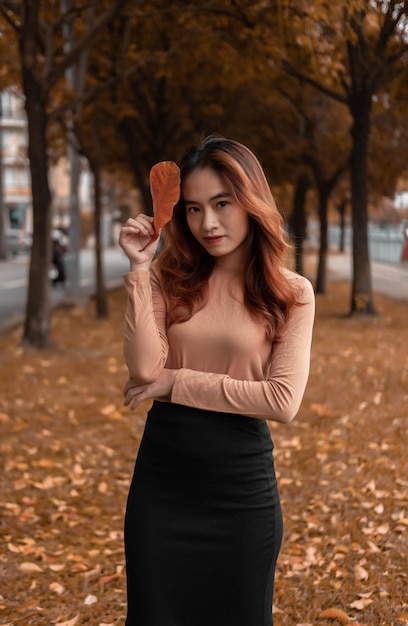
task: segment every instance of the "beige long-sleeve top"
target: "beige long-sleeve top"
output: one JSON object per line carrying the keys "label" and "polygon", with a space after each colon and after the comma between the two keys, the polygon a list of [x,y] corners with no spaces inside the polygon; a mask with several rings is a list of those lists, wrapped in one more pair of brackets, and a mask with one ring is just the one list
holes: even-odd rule
{"label": "beige long-sleeve top", "polygon": [[267,339],[263,325],[250,314],[243,303],[243,291],[239,275],[215,268],[209,283],[209,296],[205,306],[187,321],[166,327],[166,300],[161,289],[159,272],[154,262],[150,272],[141,269],[123,275],[128,297],[125,315],[124,351],[130,377],[140,385],[155,380],[164,367],[178,370],[171,397],[171,402],[202,409],[233,413],[288,423],[299,410],[309,374],[311,344],[315,305],[313,290],[310,281],[288,270],[288,277],[297,290],[301,305],[292,308],[279,342],[273,344]]}

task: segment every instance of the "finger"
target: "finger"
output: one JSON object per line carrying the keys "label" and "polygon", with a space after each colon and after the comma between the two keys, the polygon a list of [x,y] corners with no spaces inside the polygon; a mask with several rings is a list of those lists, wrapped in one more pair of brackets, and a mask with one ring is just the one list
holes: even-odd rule
{"label": "finger", "polygon": [[139,398],[143,392],[144,391],[144,387],[142,388],[138,386],[137,387],[133,387],[126,392],[124,403],[125,406],[128,406],[134,399],[139,400]]}
{"label": "finger", "polygon": [[142,400],[137,398],[135,398],[131,404],[130,407],[131,411],[132,410],[136,409],[142,402]]}
{"label": "finger", "polygon": [[141,215],[136,218],[129,218],[124,226],[132,227],[139,230],[148,232],[149,233],[154,232],[153,223],[153,218],[143,215]]}
{"label": "finger", "polygon": [[129,408],[132,410],[136,409],[146,398],[146,393],[139,392],[141,393],[139,393],[133,397],[130,403]]}
{"label": "finger", "polygon": [[127,236],[133,237],[136,236],[145,236],[147,237],[153,235],[153,229],[146,226],[142,224],[137,224],[133,225],[125,225],[122,230],[122,234],[124,237]]}
{"label": "finger", "polygon": [[135,221],[140,221],[150,225],[154,224],[153,223],[153,217],[149,216],[145,214],[139,214],[135,219],[137,220]]}
{"label": "finger", "polygon": [[139,397],[133,393],[132,394],[128,393],[125,398],[124,403],[125,406],[129,406],[135,398]]}
{"label": "finger", "polygon": [[153,217],[140,213],[142,214],[139,214],[135,217],[129,217],[126,222],[126,224],[134,224],[139,222],[143,222],[147,224],[152,223],[153,221]]}
{"label": "finger", "polygon": [[135,396],[134,392],[130,392],[130,391],[131,390],[127,391],[125,396],[124,403],[125,406],[128,406],[132,400]]}
{"label": "finger", "polygon": [[136,386],[136,384],[133,379],[129,378],[126,382],[123,388],[123,395],[126,396],[127,392],[131,389],[135,388]]}

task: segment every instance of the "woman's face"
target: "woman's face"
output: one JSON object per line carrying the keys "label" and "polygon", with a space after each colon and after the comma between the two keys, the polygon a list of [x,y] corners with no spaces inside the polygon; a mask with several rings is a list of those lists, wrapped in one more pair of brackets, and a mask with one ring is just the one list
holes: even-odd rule
{"label": "woman's face", "polygon": [[244,243],[249,233],[249,217],[247,211],[236,201],[231,184],[210,167],[196,169],[183,180],[182,193],[186,210],[187,222],[192,234],[211,256],[216,257],[216,264],[232,269],[239,269],[243,259]]}

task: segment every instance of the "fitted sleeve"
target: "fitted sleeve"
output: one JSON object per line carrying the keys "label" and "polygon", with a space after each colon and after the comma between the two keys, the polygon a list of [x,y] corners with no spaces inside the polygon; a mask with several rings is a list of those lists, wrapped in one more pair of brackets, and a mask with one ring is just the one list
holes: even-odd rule
{"label": "fitted sleeve", "polygon": [[165,366],[168,353],[168,344],[166,332],[166,304],[160,286],[160,281],[153,268],[151,271],[141,270],[130,272],[124,275],[124,282],[127,293],[127,303],[125,313],[124,338],[124,354],[130,377],[138,384],[144,384],[154,381]]}
{"label": "fitted sleeve", "polygon": [[312,333],[315,309],[315,300],[312,286],[307,279],[299,277],[300,287],[299,304],[293,307],[281,335],[280,341],[274,344],[267,379],[258,381],[238,380],[222,374],[197,371],[183,368],[179,370],[176,376],[171,399],[172,402],[200,409],[247,415],[251,417],[289,423],[298,412],[304,393],[309,373]]}

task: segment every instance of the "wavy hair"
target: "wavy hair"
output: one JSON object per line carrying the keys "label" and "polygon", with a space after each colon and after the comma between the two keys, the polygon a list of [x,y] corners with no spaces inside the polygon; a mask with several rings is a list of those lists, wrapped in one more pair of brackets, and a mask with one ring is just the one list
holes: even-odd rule
{"label": "wavy hair", "polygon": [[[186,152],[180,164],[181,190],[186,177],[196,169],[209,167],[232,185],[237,202],[249,213],[249,233],[244,245],[244,266],[242,272],[245,303],[249,311],[265,325],[267,336],[276,340],[292,306],[296,303],[296,294],[283,272],[282,260],[287,247],[281,215],[278,211],[260,162],[248,148],[238,142],[218,136],[211,135]],[[198,310],[205,305],[208,291],[208,282],[216,260],[198,243],[189,230],[184,202],[182,195],[174,210],[173,219],[163,230],[164,244],[157,263],[162,276],[162,286],[168,302],[168,324],[186,321]]]}

